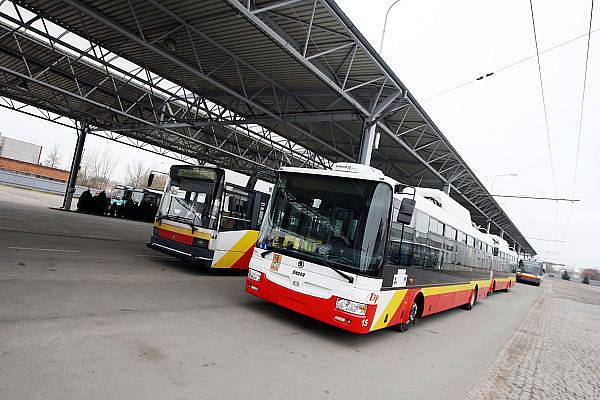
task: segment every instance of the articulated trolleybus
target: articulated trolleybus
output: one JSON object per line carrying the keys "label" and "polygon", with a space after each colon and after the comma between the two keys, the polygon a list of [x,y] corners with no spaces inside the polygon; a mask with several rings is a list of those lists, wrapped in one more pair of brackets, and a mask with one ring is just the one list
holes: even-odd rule
{"label": "articulated trolleybus", "polygon": [[331,171],[295,168],[285,168],[280,171],[250,264],[246,287],[248,293],[324,322],[357,333],[364,333],[392,326],[401,331],[409,329],[417,318],[459,306],[470,310],[479,298],[500,290],[508,291],[513,285],[517,256],[502,239],[479,231],[472,223],[469,212],[441,191],[402,186],[376,169],[368,166],[338,162]]}
{"label": "articulated trolleybus", "polygon": [[268,201],[268,195],[259,191],[246,189],[226,182],[224,169],[201,166],[175,165],[170,168],[169,178],[156,216],[152,235],[147,247],[179,258],[213,268],[247,269],[258,234],[258,230]]}

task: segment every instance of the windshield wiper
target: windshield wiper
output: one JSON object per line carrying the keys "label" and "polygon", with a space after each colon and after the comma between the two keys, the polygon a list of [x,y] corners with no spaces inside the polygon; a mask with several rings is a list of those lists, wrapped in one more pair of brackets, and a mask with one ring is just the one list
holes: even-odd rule
{"label": "windshield wiper", "polygon": [[338,274],[348,280],[349,283],[354,283],[354,278],[351,276],[340,270],[339,270],[332,266],[330,261],[324,260],[325,266],[326,266],[331,269]]}
{"label": "windshield wiper", "polygon": [[266,250],[261,253],[261,257],[263,258],[277,250],[278,251],[291,251],[295,253],[300,253],[304,256],[313,259],[316,264],[321,263],[335,272],[352,284],[354,283],[354,277],[351,276],[344,272],[339,270],[333,266],[333,262],[323,258],[316,257],[312,257],[308,254],[296,251],[292,247],[291,243],[286,247],[277,249],[273,248]]}
{"label": "windshield wiper", "polygon": [[276,250],[274,249],[269,249],[261,253],[261,257],[264,258],[269,254],[273,253]]}
{"label": "windshield wiper", "polygon": [[168,214],[165,214],[160,216],[156,217],[156,220],[161,220],[167,218],[167,219],[171,219],[175,221],[184,223],[190,226],[193,234],[194,233],[195,227],[195,226],[191,220],[180,216]]}

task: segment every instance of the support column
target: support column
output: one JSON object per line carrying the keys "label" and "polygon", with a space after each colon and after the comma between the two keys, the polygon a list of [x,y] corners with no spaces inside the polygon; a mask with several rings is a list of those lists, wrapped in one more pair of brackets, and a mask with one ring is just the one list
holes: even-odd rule
{"label": "support column", "polygon": [[363,130],[359,158],[358,163],[366,165],[370,165],[373,148],[375,142],[376,132],[376,124],[365,121],[363,124]]}
{"label": "support column", "polygon": [[451,188],[451,184],[449,182],[445,182],[444,184],[442,189],[445,194],[450,195]]}
{"label": "support column", "polygon": [[491,222],[493,221],[489,220],[488,219],[487,227],[487,231],[489,235],[491,228]]}
{"label": "support column", "polygon": [[256,173],[254,173],[254,174],[250,176],[246,185],[246,189],[249,190],[254,190],[256,184],[258,180],[258,177]]}
{"label": "support column", "polygon": [[62,207],[65,210],[70,210],[73,197],[75,190],[78,172],[79,171],[86,138],[87,133],[90,127],[81,125],[83,126],[78,132],[78,137],[75,150],[72,161],[69,176]]}

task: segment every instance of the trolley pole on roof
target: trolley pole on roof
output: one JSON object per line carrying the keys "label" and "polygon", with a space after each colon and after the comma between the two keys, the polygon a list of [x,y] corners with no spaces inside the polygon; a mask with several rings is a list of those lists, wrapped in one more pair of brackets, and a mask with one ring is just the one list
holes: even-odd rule
{"label": "trolley pole on roof", "polygon": [[81,161],[85,143],[86,136],[89,130],[89,126],[81,124],[78,130],[78,137],[75,150],[72,161],[69,176],[62,207],[65,210],[70,210],[76,184],[78,172],[79,172]]}

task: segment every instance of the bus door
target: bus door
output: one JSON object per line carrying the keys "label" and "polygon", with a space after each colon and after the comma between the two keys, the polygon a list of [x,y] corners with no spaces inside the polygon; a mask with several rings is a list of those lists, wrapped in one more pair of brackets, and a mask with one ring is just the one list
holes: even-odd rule
{"label": "bus door", "polygon": [[214,255],[211,268],[224,268],[247,269],[256,241],[269,196],[263,193],[227,184],[223,198],[218,231],[214,247]]}

